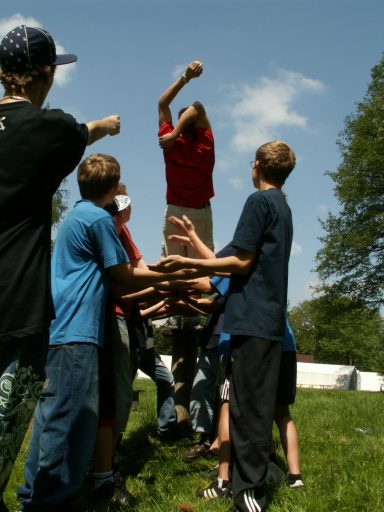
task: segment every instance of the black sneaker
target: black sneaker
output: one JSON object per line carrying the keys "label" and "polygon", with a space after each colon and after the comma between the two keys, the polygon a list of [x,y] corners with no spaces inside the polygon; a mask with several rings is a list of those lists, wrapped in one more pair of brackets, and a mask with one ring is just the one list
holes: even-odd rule
{"label": "black sneaker", "polygon": [[301,474],[293,475],[288,473],[286,480],[286,482],[287,486],[293,489],[297,488],[301,488],[304,487],[304,484],[302,480]]}
{"label": "black sneaker", "polygon": [[5,504],[3,500],[4,499],[0,499],[0,512],[9,512],[9,510]]}
{"label": "black sneaker", "polygon": [[203,499],[207,500],[218,499],[216,498],[227,499],[232,498],[232,490],[228,484],[224,487],[219,488],[217,480],[211,484],[207,487],[196,491],[196,496]]}
{"label": "black sneaker", "polygon": [[97,488],[92,490],[92,502],[102,502],[109,501],[117,505],[125,507],[126,506],[133,503],[135,501],[135,497],[130,493],[126,489],[122,477],[117,471],[114,475],[114,481],[107,481]]}
{"label": "black sneaker", "polygon": [[99,502],[110,501],[113,497],[115,489],[115,484],[112,480],[108,480],[98,487],[91,490],[91,498],[93,502]]}
{"label": "black sneaker", "polygon": [[114,494],[111,501],[115,504],[120,506],[125,507],[134,503],[136,499],[130,492],[126,490],[125,485],[123,479],[117,471],[114,475],[114,479],[115,487]]}

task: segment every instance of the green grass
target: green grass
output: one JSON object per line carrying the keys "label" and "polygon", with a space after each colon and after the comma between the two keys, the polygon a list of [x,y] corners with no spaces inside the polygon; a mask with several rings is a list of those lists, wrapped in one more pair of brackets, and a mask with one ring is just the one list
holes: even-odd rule
{"label": "green grass", "polygon": [[[383,394],[342,391],[300,389],[292,413],[299,432],[302,472],[306,488],[292,490],[283,485],[269,490],[269,501],[268,512],[380,512],[384,510],[384,447]],[[122,468],[128,490],[137,497],[137,505],[130,510],[140,512],[177,512],[182,504],[188,504],[192,512],[223,512],[229,509],[230,502],[205,502],[195,498],[194,491],[212,481],[206,472],[216,464],[216,459],[206,459],[190,463],[183,462],[183,454],[191,444],[180,443],[172,446],[165,446],[155,439],[155,387],[151,381],[137,381],[136,387],[142,390],[139,410],[131,413],[130,424],[124,438],[124,447],[130,457],[126,466]],[[22,473],[27,444],[26,440],[7,489],[5,499],[11,511],[18,511],[15,495],[15,490],[22,480]],[[119,508],[99,506],[97,512],[112,510],[119,512]],[[280,463],[284,467],[283,454],[279,448]],[[274,438],[279,439],[275,431]]]}

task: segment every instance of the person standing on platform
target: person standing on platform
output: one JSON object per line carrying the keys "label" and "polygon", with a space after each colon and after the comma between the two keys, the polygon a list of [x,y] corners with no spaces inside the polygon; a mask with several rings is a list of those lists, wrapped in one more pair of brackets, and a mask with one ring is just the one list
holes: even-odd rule
{"label": "person standing on platform", "polygon": [[[215,161],[214,140],[211,125],[203,105],[198,101],[187,107],[182,108],[178,114],[178,120],[174,126],[170,106],[178,94],[191,80],[200,76],[204,70],[200,61],[193,61],[186,68],[183,74],[163,92],[158,102],[159,124],[159,145],[163,149],[167,187],[166,196],[166,205],[163,223],[163,232],[162,253],[164,257],[173,254],[197,258],[197,252],[190,246],[183,246],[169,239],[171,235],[178,233],[177,228],[169,221],[169,217],[181,217],[186,214],[193,223],[200,238],[210,249],[214,250],[212,214],[210,201],[214,194],[212,175]],[[190,392],[195,371],[197,351],[197,339],[194,328],[199,327],[200,317],[191,317],[173,316],[165,324],[172,329],[173,346],[172,353],[172,366],[175,370],[176,407],[180,430],[188,432]]]}

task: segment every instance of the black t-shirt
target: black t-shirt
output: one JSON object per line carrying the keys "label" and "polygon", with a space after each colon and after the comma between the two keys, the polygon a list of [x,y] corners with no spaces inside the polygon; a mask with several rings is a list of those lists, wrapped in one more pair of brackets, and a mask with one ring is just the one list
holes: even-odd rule
{"label": "black t-shirt", "polygon": [[271,189],[261,192],[257,192],[248,197],[239,220],[232,243],[235,248],[242,249],[257,254],[248,275],[232,274],[230,284],[229,295],[227,300],[223,330],[234,335],[244,335],[279,341],[283,340],[287,300],[288,266],[292,240],[292,219],[291,212],[281,191],[277,189]]}
{"label": "black t-shirt", "polygon": [[50,255],[52,198],[63,178],[71,172],[79,162],[84,152],[88,138],[88,131],[85,125],[77,123],[73,117],[59,110],[36,109],[33,105],[25,102],[12,103],[0,105],[0,299],[0,340],[24,337],[41,332],[49,326],[53,311],[50,290]]}

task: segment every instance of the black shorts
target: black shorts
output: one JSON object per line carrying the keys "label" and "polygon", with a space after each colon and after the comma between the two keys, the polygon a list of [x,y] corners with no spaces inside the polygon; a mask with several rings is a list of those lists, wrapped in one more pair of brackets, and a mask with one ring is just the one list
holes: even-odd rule
{"label": "black shorts", "polygon": [[276,406],[287,406],[292,404],[295,402],[297,373],[297,365],[296,352],[282,352],[281,363],[280,367],[276,402]]}

